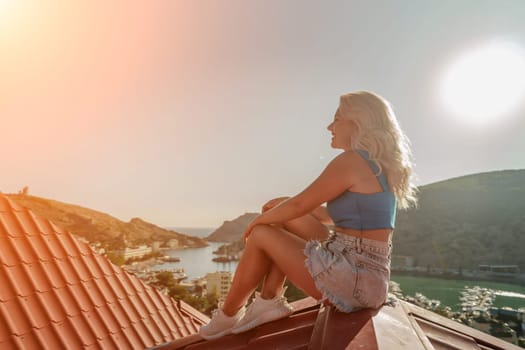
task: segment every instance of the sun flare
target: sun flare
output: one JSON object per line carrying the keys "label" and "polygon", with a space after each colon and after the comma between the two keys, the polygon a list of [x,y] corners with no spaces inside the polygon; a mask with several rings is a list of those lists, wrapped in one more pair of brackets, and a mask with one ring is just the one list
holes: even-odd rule
{"label": "sun flare", "polygon": [[442,99],[447,110],[454,118],[471,124],[486,125],[497,121],[508,115],[518,107],[525,97],[525,50],[510,42],[495,41],[475,48],[466,52],[454,61],[447,69],[442,79],[440,89]]}

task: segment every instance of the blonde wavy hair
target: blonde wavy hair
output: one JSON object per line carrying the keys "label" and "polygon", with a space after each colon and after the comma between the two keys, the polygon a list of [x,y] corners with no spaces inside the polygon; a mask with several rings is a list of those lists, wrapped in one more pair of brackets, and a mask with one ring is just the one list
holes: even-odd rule
{"label": "blonde wavy hair", "polygon": [[353,150],[359,149],[368,151],[371,160],[376,163],[379,169],[378,175],[383,171],[386,175],[390,189],[396,197],[399,208],[405,209],[417,205],[416,188],[412,182],[412,157],[409,140],[402,131],[391,106],[387,100],[380,96],[366,91],[361,91],[341,95],[339,110],[341,118],[352,121],[356,125],[351,141],[351,146]]}

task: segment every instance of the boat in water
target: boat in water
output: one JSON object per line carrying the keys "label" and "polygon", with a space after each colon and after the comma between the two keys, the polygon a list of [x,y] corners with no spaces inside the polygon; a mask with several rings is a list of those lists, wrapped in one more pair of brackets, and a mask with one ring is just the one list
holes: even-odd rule
{"label": "boat in water", "polygon": [[163,261],[161,262],[180,262],[180,258],[178,257],[168,256],[170,255],[166,255],[162,257],[159,259]]}
{"label": "boat in water", "polygon": [[237,261],[238,259],[236,257],[232,256],[220,256],[212,258],[212,261],[217,262],[224,263],[233,261]]}

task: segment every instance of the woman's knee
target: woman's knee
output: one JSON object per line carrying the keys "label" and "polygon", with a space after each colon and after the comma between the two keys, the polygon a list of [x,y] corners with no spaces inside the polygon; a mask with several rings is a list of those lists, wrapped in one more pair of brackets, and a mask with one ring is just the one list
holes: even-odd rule
{"label": "woman's knee", "polygon": [[256,244],[259,246],[263,243],[274,240],[275,234],[278,232],[276,228],[270,225],[264,224],[259,224],[254,227],[247,241],[247,244]]}

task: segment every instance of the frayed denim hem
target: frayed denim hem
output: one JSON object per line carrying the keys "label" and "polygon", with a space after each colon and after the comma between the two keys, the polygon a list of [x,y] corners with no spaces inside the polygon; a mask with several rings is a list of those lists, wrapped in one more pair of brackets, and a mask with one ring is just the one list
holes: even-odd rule
{"label": "frayed denim hem", "polygon": [[[313,279],[316,287],[322,294],[322,298],[319,302],[323,302],[327,300],[339,311],[349,313],[363,309],[359,307],[354,307],[349,305],[341,300],[333,294],[324,286],[322,282],[317,276],[321,274],[314,275],[314,272],[312,260],[311,261],[312,250],[317,248],[321,246],[321,242],[313,240],[307,242],[303,251],[306,257],[305,261],[305,265]],[[321,254],[326,253],[325,249],[320,251]]]}

